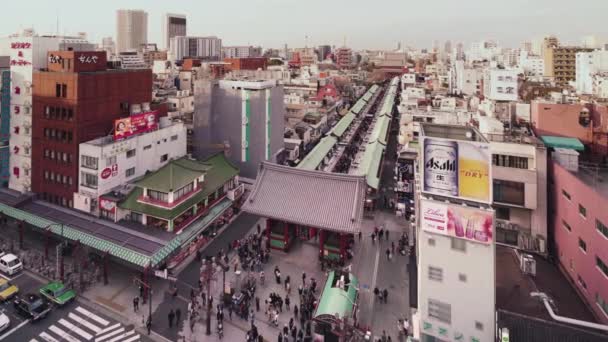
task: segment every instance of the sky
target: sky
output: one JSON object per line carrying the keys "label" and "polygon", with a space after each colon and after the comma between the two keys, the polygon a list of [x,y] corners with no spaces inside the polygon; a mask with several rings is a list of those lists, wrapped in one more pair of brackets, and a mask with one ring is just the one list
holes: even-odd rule
{"label": "sky", "polygon": [[148,12],[148,41],[161,44],[161,18],[166,12],[186,14],[188,22],[188,35],[214,35],[222,38],[222,45],[260,45],[266,48],[281,48],[285,44],[294,47],[314,46],[324,44],[340,46],[344,43],[355,49],[394,49],[400,41],[404,46],[431,47],[434,40],[470,43],[484,39],[495,39],[504,47],[518,47],[522,41],[528,41],[552,34],[567,42],[579,43],[582,36],[593,35],[608,42],[608,28],[605,17],[608,7],[608,0],[465,0],[208,0],[4,0],[0,9],[4,14],[0,23],[0,36],[5,36],[32,26],[38,34],[56,34],[59,21],[59,34],[87,33],[90,41],[97,43],[105,36],[115,37],[116,9],[142,9]]}

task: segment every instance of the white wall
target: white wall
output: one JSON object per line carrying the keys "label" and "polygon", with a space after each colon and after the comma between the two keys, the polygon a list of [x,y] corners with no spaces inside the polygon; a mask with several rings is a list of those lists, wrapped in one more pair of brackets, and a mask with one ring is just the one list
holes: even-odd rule
{"label": "white wall", "polygon": [[517,101],[518,95],[518,84],[517,80],[518,78],[516,70],[492,69],[486,73],[486,84],[483,86],[490,92],[484,91],[484,93],[489,99],[500,101]]}
{"label": "white wall", "polygon": [[577,92],[581,94],[591,94],[593,91],[593,75],[600,72],[608,71],[608,51],[602,50],[590,52],[580,52],[576,53],[576,62],[575,66],[576,70],[575,83]]}

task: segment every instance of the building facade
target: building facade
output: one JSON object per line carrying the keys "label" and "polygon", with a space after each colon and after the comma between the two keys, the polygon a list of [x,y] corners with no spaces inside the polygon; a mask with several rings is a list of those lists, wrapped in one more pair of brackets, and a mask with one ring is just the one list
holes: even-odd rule
{"label": "building facade", "polygon": [[352,66],[353,65],[353,61],[352,50],[349,48],[345,47],[341,47],[341,48],[336,49],[335,53],[336,61],[337,65],[341,68],[348,68]]}
{"label": "building facade", "polygon": [[166,13],[163,17],[161,28],[163,36],[163,42],[165,50],[168,50],[170,47],[170,39],[177,36],[187,36],[187,20],[186,15]]}
{"label": "building facade", "polygon": [[262,47],[246,46],[226,46],[222,48],[222,54],[223,58],[247,58],[262,57]]}
{"label": "building facade", "polygon": [[590,52],[582,52],[576,53],[576,65],[575,69],[576,75],[576,89],[578,94],[593,94],[593,77],[599,73],[608,72],[608,51],[601,50]]}
{"label": "building facade", "polygon": [[31,152],[32,191],[40,195],[42,199],[64,206],[73,207],[73,194],[78,191],[79,170],[78,149],[80,143],[108,135],[113,129],[114,120],[130,114],[131,106],[135,104],[150,103],[152,94],[152,77],[151,70],[107,70],[105,52],[52,51],[48,53],[48,71],[38,71],[34,73],[33,106],[31,132],[32,145]]}
{"label": "building facade", "polygon": [[330,45],[320,45],[317,50],[318,54],[318,60],[321,61],[326,60],[324,59],[328,58],[332,51]]}
{"label": "building facade", "polygon": [[239,81],[224,80],[204,86],[195,85],[194,144],[194,155],[200,159],[220,151],[224,151],[233,164],[239,168],[241,176],[255,180],[259,164],[263,161],[274,161],[276,156],[283,148],[283,140],[285,109],[283,103],[284,90],[282,86],[277,85],[276,81]]}
{"label": "building facade", "polygon": [[122,9],[116,11],[116,52],[119,53],[139,50],[141,46],[147,44],[148,18],[147,12],[140,10],[130,10]]}
{"label": "building facade", "polygon": [[10,160],[10,151],[9,146],[10,132],[11,128],[10,123],[11,110],[10,103],[11,95],[10,58],[0,58],[0,187],[8,187],[10,172],[9,166]]}
{"label": "building facade", "polygon": [[518,71],[514,69],[511,70],[507,69],[491,69],[486,71],[484,78],[484,95],[491,100],[500,101],[517,101],[518,97]]}
{"label": "building facade", "polygon": [[577,47],[553,46],[545,49],[544,58],[545,71],[544,76],[553,78],[556,84],[563,86],[576,79],[576,54],[580,52],[589,52],[593,51],[592,49]]}
{"label": "building facade", "polygon": [[221,60],[222,48],[222,40],[213,36],[205,37],[177,36],[170,39],[170,54],[173,61],[180,61],[187,57],[196,58],[208,61],[217,61]]}
{"label": "building facade", "polygon": [[80,144],[78,160],[79,164],[79,175],[78,190],[74,195],[74,208],[93,214],[97,216],[111,214],[104,211],[99,198],[114,191],[119,192],[123,191],[127,184],[139,178],[149,172],[155,171],[171,161],[186,156],[186,129],[183,123],[172,123],[166,118],[160,121],[159,129],[122,140],[116,140],[113,135],[103,137]]}
{"label": "building facade", "polygon": [[268,62],[268,59],[264,57],[252,57],[250,58],[224,58],[224,63],[230,63],[229,68],[230,71],[237,70],[266,70]]}

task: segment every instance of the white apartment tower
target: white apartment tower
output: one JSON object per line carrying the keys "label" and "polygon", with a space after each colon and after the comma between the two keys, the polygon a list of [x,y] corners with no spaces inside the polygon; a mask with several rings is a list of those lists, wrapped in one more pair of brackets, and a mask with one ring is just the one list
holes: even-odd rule
{"label": "white apartment tower", "polygon": [[138,50],[142,45],[147,43],[148,17],[147,11],[139,10],[130,10],[123,9],[117,10],[116,25],[116,52],[118,53]]}
{"label": "white apartment tower", "polygon": [[177,36],[187,36],[187,20],[185,15],[168,13],[163,16],[162,25],[163,43],[166,50],[169,50],[170,46],[170,39]]}

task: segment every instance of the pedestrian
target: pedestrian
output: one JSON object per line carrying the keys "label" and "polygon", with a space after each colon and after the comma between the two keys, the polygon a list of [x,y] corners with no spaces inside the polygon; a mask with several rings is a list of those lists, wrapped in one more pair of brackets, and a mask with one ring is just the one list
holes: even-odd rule
{"label": "pedestrian", "polygon": [[285,291],[287,291],[290,281],[290,277],[289,274],[286,278],[284,283]]}
{"label": "pedestrian", "polygon": [[379,297],[380,291],[377,286],[376,288],[375,286],[374,291],[374,295],[377,297]]}
{"label": "pedestrian", "polygon": [[297,320],[298,317],[299,309],[298,310],[298,305],[294,305],[294,310],[293,308],[294,316]]}
{"label": "pedestrian", "polygon": [[228,304],[229,319],[232,320],[232,315],[233,309],[231,303],[229,306]]}
{"label": "pedestrian", "polygon": [[385,330],[383,330],[382,336],[381,340],[383,341],[381,342],[387,342],[387,335]]}
{"label": "pedestrian", "polygon": [[290,309],[290,300],[289,296],[286,296],[285,299],[285,303],[287,311],[291,310]]}
{"label": "pedestrian", "polygon": [[383,298],[385,303],[387,303],[388,294],[388,290],[386,289],[384,289],[383,292]]}
{"label": "pedestrian", "polygon": [[291,293],[291,287],[290,283],[287,283],[286,290],[287,294],[290,295]]}
{"label": "pedestrian", "polygon": [[280,270],[279,270],[278,266],[275,266],[274,273],[275,275],[275,279],[277,284],[281,284],[280,274]]}
{"label": "pedestrian", "polygon": [[372,244],[376,244],[375,243],[376,234],[374,233],[371,234]]}
{"label": "pedestrian", "polygon": [[133,302],[134,312],[138,312],[139,308],[139,297],[134,297]]}
{"label": "pedestrian", "polygon": [[172,328],[173,324],[173,319],[174,321],[175,314],[173,310],[174,309],[171,309],[168,315],[168,318],[169,328]]}
{"label": "pedestrian", "polygon": [[306,283],[306,274],[304,271],[302,274],[302,281],[303,287]]}
{"label": "pedestrian", "polygon": [[387,247],[386,252],[387,260],[390,260],[390,249],[388,248]]}
{"label": "pedestrian", "polygon": [[260,235],[261,231],[261,227],[259,223],[257,226],[257,234]]}
{"label": "pedestrian", "polygon": [[139,294],[140,292],[139,296],[143,298],[144,298],[144,289],[143,285],[140,285],[139,288]]}
{"label": "pedestrian", "polygon": [[361,230],[358,234],[358,238],[360,242],[362,239],[362,233]]}
{"label": "pedestrian", "polygon": [[151,318],[149,315],[148,318],[146,322],[147,334],[150,335],[151,331]]}
{"label": "pedestrian", "polygon": [[381,241],[383,237],[384,229],[381,228],[379,231],[378,235],[379,239],[379,241]]}
{"label": "pedestrian", "polygon": [[395,244],[393,240],[391,243],[391,253],[394,254],[395,254]]}
{"label": "pedestrian", "polygon": [[390,335],[387,337],[387,342],[392,342],[392,339]]}
{"label": "pedestrian", "polygon": [[290,318],[289,323],[289,329],[291,330],[294,326],[294,319],[292,318]]}
{"label": "pedestrian", "polygon": [[288,326],[289,325],[285,324],[283,329],[283,333],[284,335],[288,335],[289,331]]}
{"label": "pedestrian", "polygon": [[176,325],[178,325],[181,319],[181,312],[180,308],[177,308],[175,312],[176,320]]}
{"label": "pedestrian", "polygon": [[278,338],[278,342],[283,342],[283,337],[282,332],[279,332]]}
{"label": "pedestrian", "polygon": [[293,339],[294,342],[296,340],[297,330],[295,327],[292,327],[291,330],[291,335]]}
{"label": "pedestrian", "polygon": [[385,234],[387,242],[389,239],[389,230],[387,229],[385,229]]}
{"label": "pedestrian", "polygon": [[298,292],[301,299],[303,292],[303,287],[301,284],[298,288]]}

